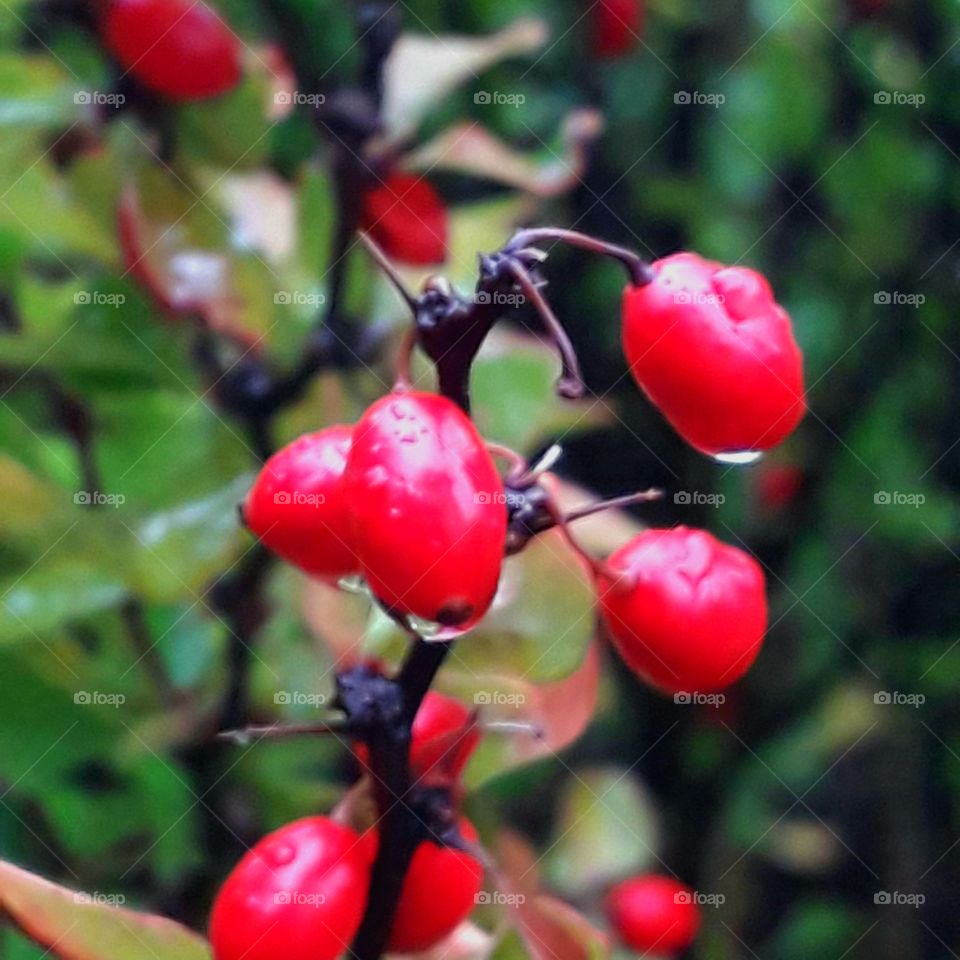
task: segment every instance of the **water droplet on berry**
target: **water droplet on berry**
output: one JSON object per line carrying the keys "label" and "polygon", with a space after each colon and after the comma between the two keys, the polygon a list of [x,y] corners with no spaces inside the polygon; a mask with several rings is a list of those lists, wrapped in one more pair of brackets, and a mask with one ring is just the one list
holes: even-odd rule
{"label": "water droplet on berry", "polygon": [[747,451],[735,451],[719,453],[713,456],[715,462],[726,465],[749,465],[758,462],[764,455],[764,451],[761,450]]}
{"label": "water droplet on berry", "polygon": [[269,850],[267,858],[271,866],[276,867],[281,867],[290,863],[294,860],[296,853],[295,849],[292,844],[283,843],[275,846]]}
{"label": "water droplet on berry", "polygon": [[352,575],[340,578],[337,585],[341,590],[349,593],[369,595],[369,590],[365,580],[361,575]]}

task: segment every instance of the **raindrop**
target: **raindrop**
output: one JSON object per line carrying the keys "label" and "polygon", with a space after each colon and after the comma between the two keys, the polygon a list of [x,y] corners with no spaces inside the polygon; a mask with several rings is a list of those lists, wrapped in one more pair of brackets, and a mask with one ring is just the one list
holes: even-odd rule
{"label": "raindrop", "polygon": [[726,465],[748,465],[753,464],[761,460],[764,455],[764,451],[760,450],[748,450],[746,451],[738,451],[726,452],[715,454],[712,458],[718,463]]}

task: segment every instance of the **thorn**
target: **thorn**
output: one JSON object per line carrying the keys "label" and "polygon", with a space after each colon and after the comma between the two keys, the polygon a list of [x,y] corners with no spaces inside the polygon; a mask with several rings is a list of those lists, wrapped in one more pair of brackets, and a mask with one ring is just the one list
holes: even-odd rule
{"label": "thorn", "polygon": [[647,490],[601,501],[578,508],[566,514],[564,519],[567,523],[584,518],[609,509],[620,509],[644,502],[650,502],[662,498],[664,492],[657,488],[649,488]]}

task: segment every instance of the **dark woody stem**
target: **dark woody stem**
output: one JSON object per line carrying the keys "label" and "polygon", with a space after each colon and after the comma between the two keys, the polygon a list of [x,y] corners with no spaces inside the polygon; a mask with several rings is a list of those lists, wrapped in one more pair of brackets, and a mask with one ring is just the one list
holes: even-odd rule
{"label": "dark woody stem", "polygon": [[643,286],[653,281],[653,275],[650,265],[641,257],[632,250],[574,231],[557,228],[537,228],[518,231],[511,240],[507,249],[511,251],[516,251],[528,246],[546,242],[560,242],[617,260],[624,266],[634,286]]}
{"label": "dark woody stem", "polygon": [[429,642],[419,637],[414,640],[406,658],[393,682],[400,696],[400,712],[393,722],[380,724],[366,736],[378,807],[380,844],[372,872],[367,908],[351,950],[351,956],[357,960],[377,960],[385,950],[404,879],[415,851],[426,835],[426,827],[418,815],[410,797],[414,787],[409,762],[412,721],[452,646],[452,642]]}

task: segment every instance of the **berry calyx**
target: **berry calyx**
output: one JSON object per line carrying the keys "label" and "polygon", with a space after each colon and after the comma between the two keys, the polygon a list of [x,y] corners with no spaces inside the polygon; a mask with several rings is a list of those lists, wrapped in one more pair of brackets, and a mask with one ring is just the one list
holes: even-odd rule
{"label": "berry calyx", "polygon": [[[430,778],[433,773],[445,781],[454,782],[458,780],[477,746],[481,735],[467,707],[459,700],[431,690],[427,692],[414,719],[411,731],[410,766],[414,779],[419,781]],[[359,761],[367,766],[369,752],[365,744],[358,744],[356,751]]]}
{"label": "berry calyx", "polygon": [[352,439],[352,427],[337,425],[301,437],[281,449],[267,460],[241,507],[244,522],[266,547],[311,575],[332,581],[357,572],[358,563],[353,546],[353,533],[348,510],[344,474]]}
{"label": "berry calyx", "polygon": [[237,85],[241,76],[240,45],[236,37],[215,11],[200,0],[109,0],[101,26],[105,44],[124,69],[150,91],[173,101],[194,101],[223,94]]}
{"label": "berry calyx", "polygon": [[[469,915],[476,903],[483,879],[483,867],[477,859],[466,852],[448,847],[442,847],[431,841],[423,841],[415,852],[404,881],[387,947],[391,952],[408,953],[428,949],[448,935]],[[459,821],[460,835],[470,843],[477,843],[476,829],[462,816]]]}
{"label": "berry calyx", "polygon": [[693,892],[690,888],[669,877],[658,875],[644,875],[628,879],[614,887],[607,896],[606,907],[608,918],[619,939],[631,949],[644,954],[677,954],[685,950],[694,940],[700,924],[700,910]]}
{"label": "berry calyx", "polygon": [[616,58],[628,53],[643,31],[644,9],[643,0],[598,0],[591,6],[593,35],[592,40],[594,55],[604,58]]}
{"label": "berry calyx", "polygon": [[743,550],[722,543],[705,531],[680,526],[670,529],[646,529],[610,556],[605,566],[610,573],[597,578],[600,609],[614,645],[628,666],[651,685],[669,693],[718,690],[734,682],[749,668],[759,652],[767,624],[767,605],[764,574],[759,564]]}
{"label": "berry calyx", "polygon": [[366,903],[370,869],[370,844],[349,828],[325,817],[312,817],[292,822],[259,841],[239,862],[216,897],[210,923],[210,938],[215,960],[333,960],[348,949],[361,922]]}
{"label": "berry calyx", "polygon": [[769,449],[784,440],[798,424],[806,410],[801,354],[795,341],[789,316],[776,302],[765,278],[749,268],[723,266],[691,253],[678,253],[653,263],[653,282],[625,289],[623,304],[623,346],[634,379],[682,437],[703,453],[718,455]]}
{"label": "berry calyx", "polygon": [[362,573],[374,596],[392,613],[418,617],[462,633],[482,618],[495,595],[504,554],[507,520],[503,485],[492,458],[472,422],[456,404],[442,396],[417,392],[391,394],[372,404],[356,426],[345,475],[356,549]]}
{"label": "berry calyx", "polygon": [[448,236],[447,210],[442,200],[428,181],[414,175],[396,170],[382,182],[365,191],[362,202],[361,226],[392,259],[415,266],[441,264],[446,258]]}

